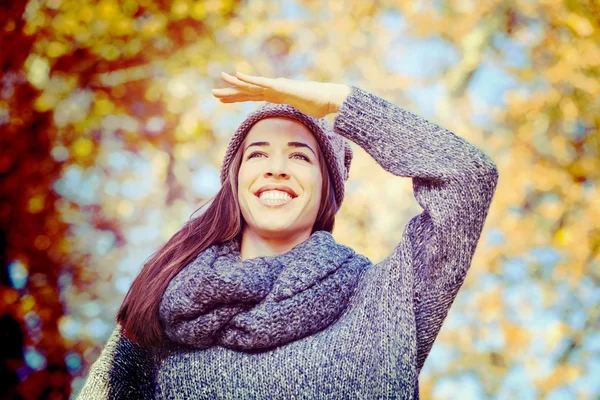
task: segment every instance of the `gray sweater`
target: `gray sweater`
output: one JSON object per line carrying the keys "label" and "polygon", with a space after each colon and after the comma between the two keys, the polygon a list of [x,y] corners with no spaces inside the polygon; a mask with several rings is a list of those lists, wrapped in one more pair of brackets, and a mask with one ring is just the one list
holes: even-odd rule
{"label": "gray sweater", "polygon": [[412,399],[419,399],[418,375],[469,268],[497,185],[498,173],[495,163],[477,147],[451,132],[360,88],[353,86],[335,118],[333,130],[363,148],[385,170],[397,176],[412,178],[414,196],[424,211],[408,222],[398,244],[387,258],[367,269],[341,318],[323,331],[267,352],[245,353],[216,346],[205,350],[172,350],[162,359],[121,337],[118,324],[98,359],[91,366],[79,399]]}

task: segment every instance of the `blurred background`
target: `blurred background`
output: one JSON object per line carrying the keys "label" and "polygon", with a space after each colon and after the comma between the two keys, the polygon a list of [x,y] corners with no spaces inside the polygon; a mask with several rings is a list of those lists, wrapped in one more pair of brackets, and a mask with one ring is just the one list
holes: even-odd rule
{"label": "blurred background", "polygon": [[[600,3],[595,0],[565,0],[303,1],[5,0],[0,5],[0,399],[74,399],[114,327],[116,310],[146,259],[219,190],[219,168],[229,138],[248,113],[262,104],[255,102],[221,104],[209,90],[227,86],[218,75],[222,72],[352,84],[438,123],[479,147],[496,162],[501,178],[469,272],[419,377],[423,399],[600,399],[600,138]],[[411,180],[388,174],[352,142],[355,155],[343,207],[338,214],[333,237],[379,263],[399,243],[405,224],[422,210],[413,197]]]}

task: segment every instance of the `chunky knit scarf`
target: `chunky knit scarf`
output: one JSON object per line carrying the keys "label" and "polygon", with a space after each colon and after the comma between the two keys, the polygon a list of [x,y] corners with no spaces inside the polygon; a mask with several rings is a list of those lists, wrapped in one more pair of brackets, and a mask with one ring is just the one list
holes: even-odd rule
{"label": "chunky knit scarf", "polygon": [[351,248],[337,243],[328,231],[316,231],[308,239],[282,254],[242,260],[240,254],[240,237],[211,246],[201,253],[171,280],[162,298],[159,309],[159,316],[167,337],[176,344],[202,349],[217,345],[240,351],[262,351],[294,341],[323,330],[337,320],[342,314],[359,281],[361,275],[371,263],[368,258],[354,252]]}

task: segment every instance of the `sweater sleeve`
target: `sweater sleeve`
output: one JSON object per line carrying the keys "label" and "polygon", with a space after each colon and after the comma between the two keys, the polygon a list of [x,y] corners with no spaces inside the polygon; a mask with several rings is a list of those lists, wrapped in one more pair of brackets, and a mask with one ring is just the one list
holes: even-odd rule
{"label": "sweater sleeve", "polygon": [[84,384],[76,399],[81,400],[95,400],[153,399],[154,375],[155,359],[152,352],[130,341],[122,335],[121,325],[117,323],[100,355],[89,368],[88,375]]}
{"label": "sweater sleeve", "polygon": [[[350,93],[341,106],[334,120],[334,131],[362,147],[385,170],[397,176],[411,177],[415,198],[424,211],[410,220],[399,243],[387,259],[411,263],[414,277],[413,290],[413,302],[417,333],[417,371],[420,372],[470,266],[498,181],[498,172],[495,163],[473,144],[445,129],[362,89],[352,86]],[[410,260],[402,260],[401,249],[407,246],[411,255]]]}
{"label": "sweater sleeve", "polygon": [[116,346],[120,333],[119,325],[117,325],[111,334],[105,346],[102,350],[99,356],[91,365],[88,371],[88,374],[84,384],[76,399],[78,400],[91,399],[108,399],[109,387],[109,371],[112,360],[115,355]]}

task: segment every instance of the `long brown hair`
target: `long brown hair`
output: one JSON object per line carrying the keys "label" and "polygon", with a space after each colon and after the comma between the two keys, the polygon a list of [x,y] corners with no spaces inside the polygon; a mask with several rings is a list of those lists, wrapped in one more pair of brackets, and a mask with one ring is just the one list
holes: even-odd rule
{"label": "long brown hair", "polygon": [[[115,319],[121,324],[123,334],[130,340],[142,346],[160,346],[165,339],[158,315],[160,300],[170,281],[175,276],[200,253],[214,244],[229,240],[241,234],[245,223],[242,216],[237,197],[238,175],[244,148],[241,144],[228,171],[229,178],[213,198],[195,211],[192,215],[210,203],[207,209],[200,215],[190,220],[147,260],[128,291]],[[316,231],[323,230],[332,233],[334,227],[337,210],[335,195],[323,153],[319,150],[319,163],[323,179],[320,206],[311,234]]]}

